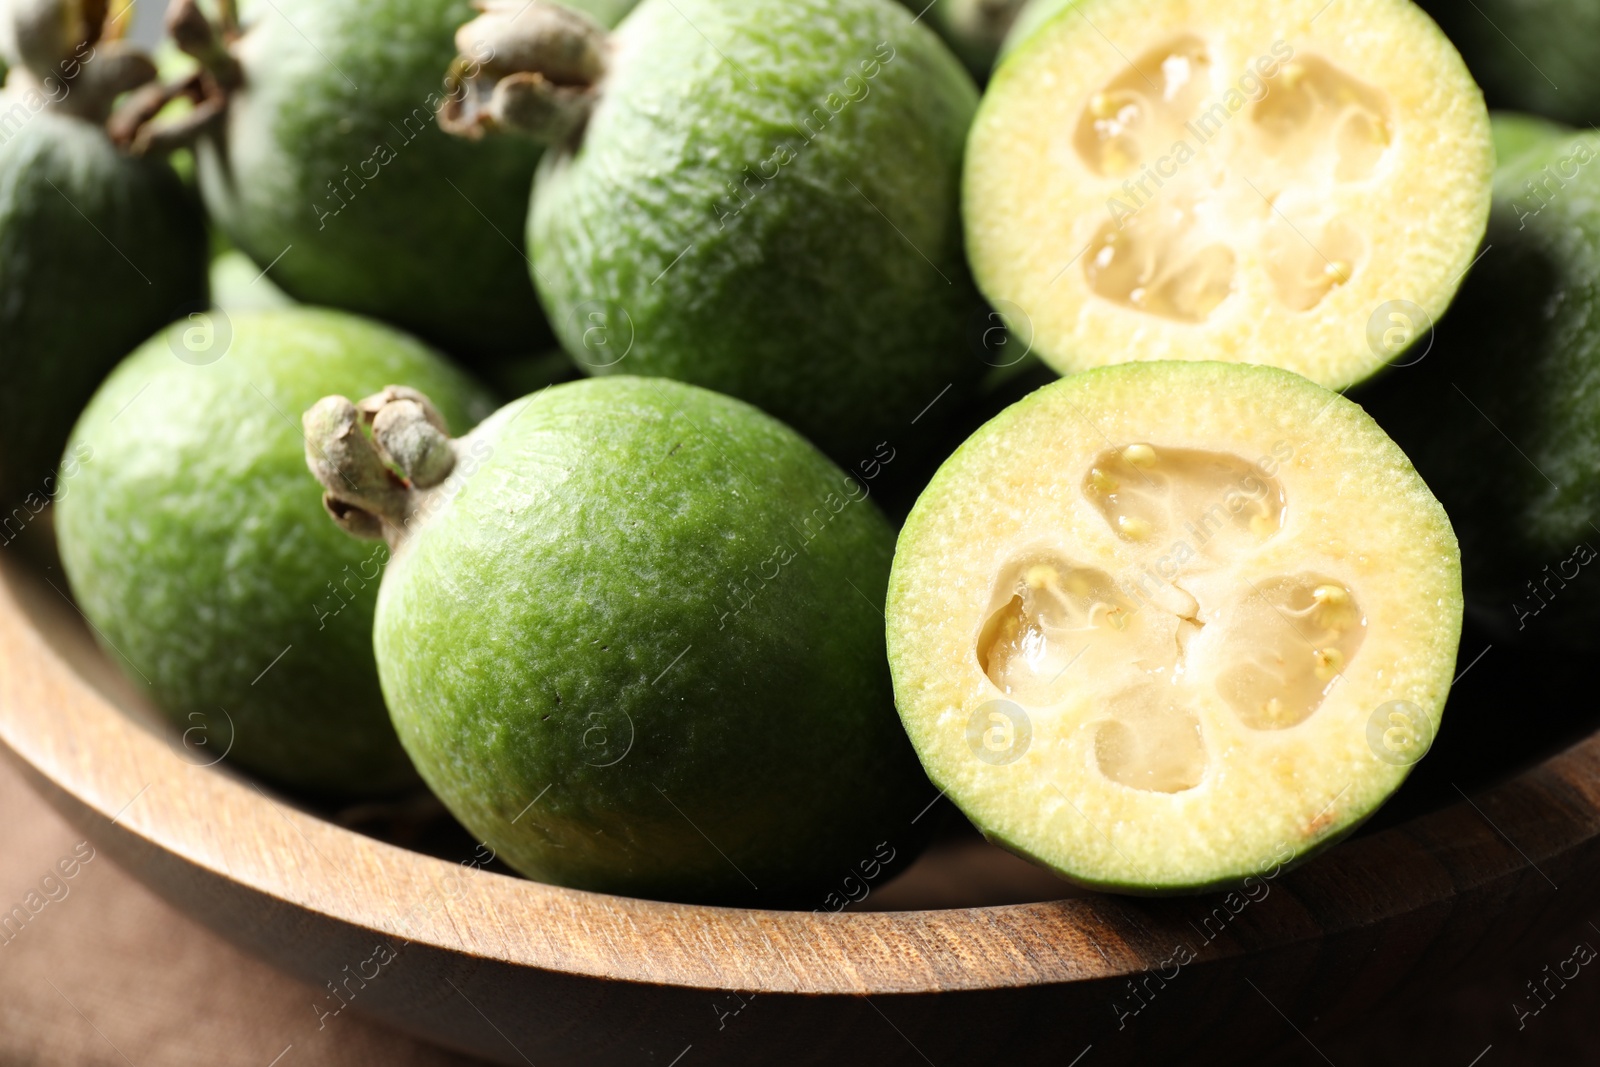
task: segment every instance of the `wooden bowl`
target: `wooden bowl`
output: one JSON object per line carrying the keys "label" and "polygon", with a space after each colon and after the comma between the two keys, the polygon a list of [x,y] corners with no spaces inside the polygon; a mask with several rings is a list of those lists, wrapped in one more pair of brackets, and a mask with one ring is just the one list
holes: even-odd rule
{"label": "wooden bowl", "polygon": [[345,1004],[439,1043],[506,1064],[693,1067],[715,1064],[1074,1064],[1092,1047],[1086,1067],[1172,1055],[1180,1062],[1236,1062],[1253,1050],[1310,1039],[1503,953],[1519,939],[1559,923],[1577,925],[1600,867],[1600,742],[1508,720],[1566,706],[1555,679],[1540,694],[1522,654],[1496,648],[1471,668],[1486,695],[1483,713],[1453,704],[1446,734],[1397,799],[1361,834],[1304,867],[1264,880],[1250,895],[1144,900],[1077,892],[969,835],[946,838],[899,880],[871,891],[862,908],[826,914],[673,905],[555,888],[474,866],[469,839],[449,861],[354,832],[203,759],[146,716],[137,691],[98,650],[49,558],[26,565],[11,545],[0,551],[0,738],[41,793],[113,858],[177,906],[324,992],[305,1021],[327,1026]]}

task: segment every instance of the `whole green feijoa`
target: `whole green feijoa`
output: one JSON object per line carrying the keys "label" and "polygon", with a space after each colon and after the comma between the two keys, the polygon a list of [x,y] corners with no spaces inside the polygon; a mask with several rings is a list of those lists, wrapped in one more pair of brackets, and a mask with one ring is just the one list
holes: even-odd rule
{"label": "whole green feijoa", "polygon": [[1496,114],[1493,125],[1503,161],[1497,172],[1485,249],[1448,314],[1429,337],[1430,322],[1402,299],[1383,309],[1392,327],[1428,337],[1393,373],[1359,398],[1406,451],[1446,507],[1460,535],[1468,604],[1477,616],[1507,635],[1586,648],[1600,622],[1600,529],[1600,277],[1600,133],[1580,132],[1521,116]]}
{"label": "whole green feijoa", "polygon": [[1581,125],[1600,121],[1600,5],[1577,0],[1420,0],[1420,5],[1435,18],[1460,51],[1493,108],[1514,108]]}
{"label": "whole green feijoa", "polygon": [[610,36],[537,3],[489,13],[465,28],[457,42],[523,58],[521,65],[484,65],[453,127],[472,133],[505,128],[557,143],[542,162],[527,228],[538,290],[558,337],[587,373],[667,376],[738,396],[789,422],[836,459],[851,465],[912,421],[950,386],[960,392],[983,368],[967,351],[966,330],[977,303],[962,253],[958,200],[962,148],[977,99],[971,79],[935,34],[892,0],[645,0]]}
{"label": "whole green feijoa", "polygon": [[1022,9],[1031,5],[1024,0],[901,0],[904,4],[921,18],[926,18],[977,79],[985,80]]}
{"label": "whole green feijoa", "polygon": [[[295,299],[371,315],[401,326],[464,358],[529,351],[550,338],[527,274],[521,238],[538,147],[508,140],[473,148],[439,131],[434,113],[449,96],[444,74],[454,52],[453,33],[474,11],[465,0],[259,0],[242,4],[243,32],[190,15],[189,26],[202,42],[219,41],[223,49],[195,47],[209,62],[224,120],[197,144],[201,188],[210,214],[233,241]],[[616,15],[617,1],[593,0],[600,15]]]}
{"label": "whole green feijoa", "polygon": [[[443,439],[414,400],[397,399],[376,410],[371,437],[353,432],[361,413],[342,397],[328,397],[305,416],[309,459],[345,528],[399,541],[379,594],[374,639],[383,686],[397,730],[422,776],[462,823],[523,874],[569,886],[665,899],[825,906],[842,877],[877,878],[916,850],[916,817],[931,796],[894,714],[880,615],[895,536],[862,487],[780,422],[737,400],[677,382],[616,376],[561,385],[508,405],[461,441]],[[406,471],[414,490],[395,494],[385,472]]]}
{"label": "whole green feijoa", "polygon": [[[73,420],[103,376],[131,349],[182,311],[203,306],[206,292],[205,237],[199,209],[166,162],[132,157],[112,143],[104,128],[112,96],[155,74],[147,59],[112,42],[87,43],[98,29],[79,24],[54,42],[33,41],[28,64],[13,58],[0,101],[0,499],[7,513],[0,540],[13,540],[25,515],[43,508],[62,473],[56,467]],[[18,11],[0,7],[0,30]],[[51,4],[30,5],[47,12]]]}
{"label": "whole green feijoa", "polygon": [[234,315],[212,311],[175,324],[127,358],[101,387],[74,430],[67,454],[77,467],[56,501],[58,542],[72,590],[110,656],[180,730],[194,755],[210,760],[226,751],[236,764],[286,786],[326,794],[379,793],[415,780],[387,718],[371,649],[371,626],[379,576],[388,556],[383,546],[359,545],[330,526],[315,488],[305,478],[298,413],[330,390],[370,393],[397,379],[427,387],[453,428],[473,426],[492,406],[479,388],[418,341],[375,323],[335,311],[295,308]]}

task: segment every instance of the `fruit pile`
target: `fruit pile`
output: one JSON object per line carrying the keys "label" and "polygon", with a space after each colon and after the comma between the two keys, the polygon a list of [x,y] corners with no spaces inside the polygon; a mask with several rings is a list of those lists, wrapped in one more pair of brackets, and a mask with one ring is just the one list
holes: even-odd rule
{"label": "fruit pile", "polygon": [[[942,795],[989,838],[1081,884],[1134,893],[1206,890],[1333,845],[1393,795],[1439,731],[1467,605],[1505,634],[1589,639],[1600,600],[1583,590],[1600,512],[1600,136],[1555,125],[1600,114],[1596,36],[1530,31],[1525,69],[1474,26],[1453,43],[1411,0],[643,0],[172,0],[154,57],[130,43],[131,2],[0,0],[0,485],[8,544],[48,505],[71,592],[107,652],[179,731],[203,723],[233,768],[306,798],[374,799],[425,787],[515,871],[558,885],[664,899],[813,907],[842,872],[914,859]],[[1552,116],[1488,115],[1475,73],[1496,97]],[[1576,93],[1547,93],[1537,61],[1570,75]]]}

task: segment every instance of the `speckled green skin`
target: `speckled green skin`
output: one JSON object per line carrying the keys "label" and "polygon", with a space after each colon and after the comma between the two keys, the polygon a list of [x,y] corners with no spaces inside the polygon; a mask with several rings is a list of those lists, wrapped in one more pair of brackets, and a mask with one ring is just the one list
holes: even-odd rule
{"label": "speckled green skin", "polygon": [[475,386],[423,345],[386,327],[335,311],[288,309],[233,315],[231,348],[217,361],[199,367],[175,358],[169,336],[194,327],[180,322],[132,354],[106,381],[75,428],[68,452],[89,450],[57,504],[58,541],[72,589],[111,657],[180,729],[195,729],[187,756],[209,759],[229,745],[233,762],[275,782],[310,792],[351,795],[386,791],[415,779],[388,723],[371,650],[371,627],[384,545],[352,539],[331,524],[305,466],[299,414],[324,395],[366,396],[396,381],[412,383],[435,399],[453,428],[464,429],[488,412],[489,402]]}
{"label": "speckled green skin", "polygon": [[540,294],[561,343],[588,372],[669,376],[738,396],[784,419],[848,468],[908,425],[949,383],[961,391],[985,368],[967,350],[965,332],[977,301],[962,252],[958,192],[963,144],[977,101],[971,79],[935,35],[892,0],[645,0],[616,31],[613,66],[578,149],[551,151],[542,163],[528,229]]}
{"label": "speckled green skin", "polygon": [[130,350],[188,306],[202,306],[206,291],[205,237],[199,209],[167,165],[119,155],[98,127],[77,119],[29,109],[24,98],[0,92],[0,501],[7,505],[0,543],[17,535],[15,505],[33,511],[53,493],[62,449],[74,419],[103,376]]}
{"label": "speckled green skin", "polygon": [[561,385],[505,407],[467,441],[460,482],[396,558],[380,590],[375,640],[383,686],[402,740],[425,780],[467,828],[528,876],[570,886],[664,899],[823,906],[827,893],[886,841],[903,859],[917,850],[917,813],[932,797],[894,712],[881,615],[894,533],[859,486],[786,427],[739,401],[680,383],[623,377]]}
{"label": "speckled green skin", "polygon": [[477,12],[464,0],[258,0],[243,6],[248,31],[239,48],[247,85],[231,102],[223,147],[203,141],[199,155],[201,186],[210,214],[237,245],[271,273],[274,281],[295,299],[368,314],[402,326],[463,357],[531,350],[549,336],[532,289],[519,240],[539,149],[528,141],[502,137],[475,144],[443,134],[433,116],[454,51],[453,32]]}
{"label": "speckled green skin", "polygon": [[1600,6],[1588,0],[1421,0],[1420,5],[1437,21],[1456,46],[1492,107],[1519,109],[1582,125],[1600,121]]}
{"label": "speckled green skin", "polygon": [[[1508,157],[1497,171],[1486,253],[1472,271],[1422,362],[1394,370],[1382,383],[1357,396],[1409,455],[1450,514],[1460,535],[1468,601],[1475,615],[1510,635],[1590,646],[1600,617],[1600,563],[1573,558],[1580,546],[1600,547],[1600,389],[1600,134],[1579,134],[1518,116],[1496,115],[1496,145]],[[1542,210],[1526,183],[1544,180],[1547,165],[1552,177]],[[1580,147],[1592,155],[1586,164],[1575,159]]]}

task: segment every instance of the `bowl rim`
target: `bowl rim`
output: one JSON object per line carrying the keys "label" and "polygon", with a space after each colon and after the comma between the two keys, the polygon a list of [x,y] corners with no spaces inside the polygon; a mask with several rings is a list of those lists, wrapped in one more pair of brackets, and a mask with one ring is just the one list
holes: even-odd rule
{"label": "bowl rim", "polygon": [[[0,740],[48,796],[94,838],[120,834],[204,874],[374,934],[460,956],[580,977],[675,987],[836,996],[999,989],[1111,978],[1161,968],[1172,947],[1148,901],[1101,895],[1027,904],[917,911],[815,913],[678,904],[562,888],[429,856],[349,830],[292,806],[236,773],[183,760],[176,745],[108,699],[57,650],[63,641],[94,648],[65,589],[12,557],[0,559]],[[1537,860],[1567,852],[1600,834],[1598,805],[1550,804],[1550,788],[1580,789],[1600,775],[1599,732],[1486,792],[1482,802],[1498,811],[1537,810],[1539,834],[1519,847],[1470,798],[1346,844],[1283,877],[1291,901],[1264,934],[1219,940],[1206,948],[1210,960],[1316,940],[1438,905],[1509,874],[1540,871]],[[1480,860],[1467,871],[1447,857],[1467,836]],[[1379,880],[1396,893],[1349,893],[1351,879]]]}

